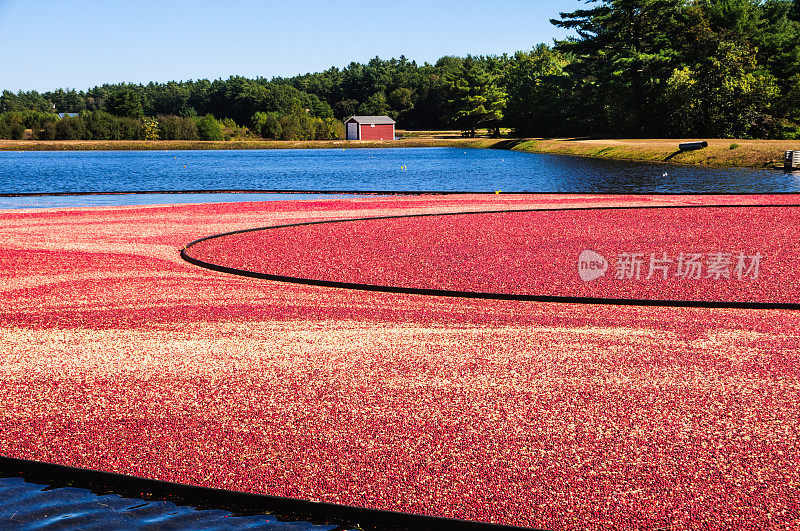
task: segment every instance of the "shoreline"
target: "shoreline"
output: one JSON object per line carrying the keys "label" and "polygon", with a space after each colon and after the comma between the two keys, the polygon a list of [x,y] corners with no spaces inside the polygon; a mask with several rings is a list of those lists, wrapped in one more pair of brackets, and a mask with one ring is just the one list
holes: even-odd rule
{"label": "shoreline", "polygon": [[203,150],[288,149],[333,149],[443,147],[491,149],[502,149],[530,153],[587,157],[600,159],[715,167],[732,167],[762,169],[782,169],[782,157],[786,150],[800,150],[800,140],[766,140],[710,139],[707,148],[691,151],[679,151],[678,143],[693,139],[598,139],[576,138],[463,138],[448,132],[427,133],[423,132],[408,132],[411,136],[395,141],[351,141],[341,140],[295,141],[252,140],[242,141],[157,141],[122,140],[114,141],[71,140],[61,141],[23,140],[0,140],[0,151],[60,151]]}

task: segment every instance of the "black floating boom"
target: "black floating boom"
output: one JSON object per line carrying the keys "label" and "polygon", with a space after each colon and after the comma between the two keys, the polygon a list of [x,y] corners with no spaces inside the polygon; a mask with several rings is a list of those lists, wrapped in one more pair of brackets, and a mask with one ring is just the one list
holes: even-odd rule
{"label": "black floating boom", "polygon": [[679,150],[695,150],[704,148],[708,146],[708,141],[694,141],[690,142],[679,143]]}

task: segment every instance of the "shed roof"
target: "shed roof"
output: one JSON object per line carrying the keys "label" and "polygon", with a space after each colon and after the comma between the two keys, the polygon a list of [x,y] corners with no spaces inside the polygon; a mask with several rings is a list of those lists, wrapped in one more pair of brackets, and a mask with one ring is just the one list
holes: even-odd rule
{"label": "shed roof", "polygon": [[353,121],[357,123],[364,124],[395,124],[396,122],[387,116],[353,116],[344,121],[345,123]]}

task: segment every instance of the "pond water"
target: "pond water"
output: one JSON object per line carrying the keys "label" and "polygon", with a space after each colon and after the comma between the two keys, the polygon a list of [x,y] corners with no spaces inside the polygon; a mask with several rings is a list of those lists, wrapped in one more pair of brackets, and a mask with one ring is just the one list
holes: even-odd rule
{"label": "pond water", "polygon": [[0,478],[0,520],[4,529],[58,529],[62,530],[105,529],[252,529],[271,531],[329,531],[343,528],[337,525],[317,525],[302,521],[281,521],[270,515],[236,515],[226,510],[201,508],[176,504],[171,501],[149,500],[125,497],[115,494],[100,494],[84,488],[53,486],[43,482],[8,476]]}
{"label": "pond water", "polygon": [[777,170],[721,169],[646,163],[632,163],[554,155],[545,155],[486,149],[430,148],[303,149],[194,151],[0,152],[0,194],[73,192],[217,190],[273,191],[297,190],[308,191],[474,191],[590,193],[761,193],[800,192],[800,176]]}

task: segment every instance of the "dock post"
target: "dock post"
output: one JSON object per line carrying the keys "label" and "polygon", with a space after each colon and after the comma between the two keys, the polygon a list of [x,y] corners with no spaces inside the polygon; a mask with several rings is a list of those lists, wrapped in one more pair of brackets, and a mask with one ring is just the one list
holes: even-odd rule
{"label": "dock post", "polygon": [[787,170],[800,169],[800,150],[789,150],[785,152],[784,159],[784,169]]}

